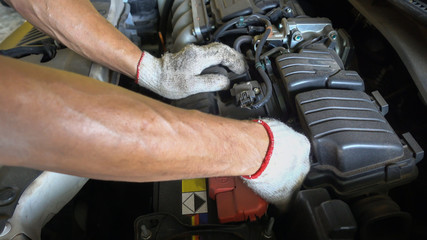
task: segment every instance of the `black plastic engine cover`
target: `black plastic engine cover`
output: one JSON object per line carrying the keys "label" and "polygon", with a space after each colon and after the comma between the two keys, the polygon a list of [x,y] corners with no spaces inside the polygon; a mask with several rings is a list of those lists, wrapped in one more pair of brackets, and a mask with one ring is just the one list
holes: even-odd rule
{"label": "black plastic engine cover", "polygon": [[326,189],[321,188],[305,190],[297,192],[294,204],[290,210],[291,217],[292,221],[288,225],[284,226],[285,228],[286,239],[300,239],[323,240],[330,239],[353,240],[356,234],[357,228],[357,223],[349,207],[344,201],[336,199],[332,200]]}
{"label": "black plastic engine cover", "polygon": [[296,99],[297,110],[302,124],[312,143],[312,151],[314,158],[311,170],[304,184],[308,187],[331,186],[338,195],[356,195],[377,190],[385,185],[393,186],[411,179],[417,175],[414,156],[407,146],[402,143],[387,121],[379,111],[377,106],[366,93],[360,91],[344,90],[321,89],[297,94]]}
{"label": "black plastic engine cover", "polygon": [[346,71],[341,60],[334,51],[323,47],[325,49],[303,49],[298,53],[292,53],[284,54],[276,58],[276,65],[278,69],[287,94],[286,99],[291,103],[293,103],[294,96],[298,93],[304,91],[321,88],[342,89],[346,89],[364,91],[364,83],[358,73],[353,71]]}

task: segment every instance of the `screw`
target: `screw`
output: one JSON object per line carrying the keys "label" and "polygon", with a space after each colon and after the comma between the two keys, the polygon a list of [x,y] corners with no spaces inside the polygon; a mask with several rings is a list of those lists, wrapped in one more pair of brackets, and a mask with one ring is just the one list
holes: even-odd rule
{"label": "screw", "polygon": [[303,39],[302,35],[300,33],[296,33],[298,34],[295,34],[293,39],[298,42],[302,41]]}
{"label": "screw", "polygon": [[286,12],[288,13],[292,13],[292,9],[290,8],[286,8]]}
{"label": "screw", "polygon": [[329,33],[329,38],[334,41],[337,39],[337,33],[334,31],[333,31]]}
{"label": "screw", "polygon": [[140,235],[143,240],[147,240],[151,238],[152,236],[152,234],[150,230],[148,229],[147,228],[145,225],[142,225],[141,228],[141,235]]}
{"label": "screw", "polygon": [[272,216],[269,220],[269,222],[267,228],[264,233],[264,237],[267,239],[268,239],[272,238],[273,232],[273,228],[275,220]]}
{"label": "screw", "polygon": [[261,92],[259,88],[256,87],[253,89],[256,95],[260,94]]}

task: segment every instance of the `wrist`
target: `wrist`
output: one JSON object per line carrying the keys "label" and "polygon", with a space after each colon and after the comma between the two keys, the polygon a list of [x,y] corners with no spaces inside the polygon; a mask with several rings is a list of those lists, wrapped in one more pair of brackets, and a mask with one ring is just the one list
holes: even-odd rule
{"label": "wrist", "polygon": [[151,90],[155,90],[158,89],[158,84],[161,79],[161,75],[162,63],[161,59],[155,57],[145,51],[143,51],[140,56],[138,61],[137,68],[136,79],[136,83]]}
{"label": "wrist", "polygon": [[262,124],[263,126],[268,125],[266,132],[269,128],[274,135],[271,142],[274,144],[274,151],[270,147],[267,152],[272,151],[271,157],[266,153],[266,158],[258,171],[253,174],[250,178],[242,176],[243,181],[256,193],[267,201],[276,205],[279,209],[284,210],[289,203],[294,192],[300,187],[303,182],[305,177],[309,170],[310,166],[309,156],[310,144],[307,138],[280,121],[266,118],[262,120],[267,124]]}
{"label": "wrist", "polygon": [[255,179],[259,177],[264,171],[268,165],[272,155],[274,147],[274,136],[272,131],[267,123],[261,120],[253,120],[254,125],[256,130],[258,131],[257,136],[259,136],[258,141],[257,147],[261,157],[259,158],[257,167],[251,170],[251,174],[242,176],[243,178],[248,179]]}
{"label": "wrist", "polygon": [[133,78],[135,78],[135,82],[137,83],[139,82],[140,72],[140,68],[141,70],[140,66],[142,61],[144,57],[146,52],[145,51],[141,51],[143,52],[141,53],[136,67],[136,76]]}
{"label": "wrist", "polygon": [[134,79],[137,77],[137,73],[139,60],[143,52],[137,47],[133,48],[135,49],[130,49],[126,51],[127,52],[123,54],[126,55],[126,56],[124,60],[124,68],[121,72],[131,78]]}

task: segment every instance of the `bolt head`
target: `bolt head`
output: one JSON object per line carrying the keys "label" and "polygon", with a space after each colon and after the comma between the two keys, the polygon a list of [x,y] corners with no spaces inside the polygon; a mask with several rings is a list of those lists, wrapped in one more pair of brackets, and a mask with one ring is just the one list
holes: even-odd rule
{"label": "bolt head", "polygon": [[302,41],[303,39],[302,35],[300,34],[296,34],[293,39],[298,42]]}
{"label": "bolt head", "polygon": [[292,9],[291,8],[287,8],[286,11],[288,13],[292,13]]}
{"label": "bolt head", "polygon": [[13,202],[14,201],[17,194],[17,193],[13,188],[7,187],[8,188],[0,189],[0,206],[4,206],[9,204]]}
{"label": "bolt head", "polygon": [[329,33],[329,38],[334,41],[337,39],[337,34],[334,30],[333,32]]}
{"label": "bolt head", "polygon": [[256,88],[253,89],[256,95],[260,94],[261,92],[261,90],[260,89],[256,87]]}
{"label": "bolt head", "polygon": [[151,239],[152,235],[152,232],[150,230],[149,231],[145,225],[142,225],[141,228],[141,238],[145,240],[147,240]]}

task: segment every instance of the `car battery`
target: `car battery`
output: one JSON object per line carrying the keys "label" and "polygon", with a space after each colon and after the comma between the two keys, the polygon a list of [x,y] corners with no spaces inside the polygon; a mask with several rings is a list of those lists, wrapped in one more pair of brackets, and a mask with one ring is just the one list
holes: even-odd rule
{"label": "car battery", "polygon": [[219,177],[207,179],[190,179],[178,181],[155,182],[153,198],[153,213],[138,217],[135,221],[135,233],[138,239],[145,239],[149,236],[154,239],[161,239],[178,236],[182,236],[182,239],[217,239],[226,235],[231,238],[226,239],[241,239],[241,236],[257,236],[264,231],[267,224],[264,217],[268,206],[266,202],[248,188],[239,177]]}

